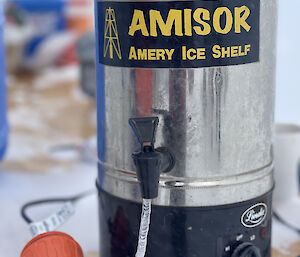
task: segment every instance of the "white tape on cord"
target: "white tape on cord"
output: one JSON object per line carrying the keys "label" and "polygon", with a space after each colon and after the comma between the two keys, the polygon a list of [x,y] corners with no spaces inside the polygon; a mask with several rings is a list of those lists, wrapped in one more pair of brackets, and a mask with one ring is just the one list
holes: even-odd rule
{"label": "white tape on cord", "polygon": [[51,231],[54,231],[64,223],[74,214],[75,210],[74,206],[71,202],[67,202],[56,212],[47,218],[41,221],[35,222],[30,224],[30,231],[33,237],[37,236],[37,235]]}

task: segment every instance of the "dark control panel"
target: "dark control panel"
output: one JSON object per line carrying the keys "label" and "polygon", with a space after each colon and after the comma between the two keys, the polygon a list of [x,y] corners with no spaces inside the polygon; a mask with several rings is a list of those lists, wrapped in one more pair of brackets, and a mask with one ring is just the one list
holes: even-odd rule
{"label": "dark control panel", "polygon": [[241,243],[234,251],[232,257],[262,257],[261,254],[260,249],[252,244],[250,243]]}
{"label": "dark control panel", "polygon": [[221,237],[218,240],[218,249],[219,255],[217,256],[224,257],[261,257],[265,256],[260,249],[265,242],[270,240],[271,228],[271,224],[267,221],[258,227],[254,229],[249,229],[237,234],[233,236]]}
{"label": "dark control panel", "polygon": [[[146,257],[258,257],[270,257],[271,229],[271,191],[268,194],[249,201],[229,205],[206,207],[185,207],[157,206],[153,205]],[[139,221],[141,204],[121,199],[108,194],[102,190],[99,190],[99,206],[101,219],[100,230],[101,237],[100,250],[102,257],[131,257],[135,255],[136,246],[139,229]]]}

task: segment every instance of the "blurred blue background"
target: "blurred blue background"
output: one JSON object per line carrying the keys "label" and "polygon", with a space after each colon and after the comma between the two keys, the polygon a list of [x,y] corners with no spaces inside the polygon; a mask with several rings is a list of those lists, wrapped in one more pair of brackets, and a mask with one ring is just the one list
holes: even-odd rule
{"label": "blurred blue background", "polygon": [[5,60],[4,55],[5,57],[4,48],[4,41],[3,37],[4,27],[4,14],[3,5],[0,4],[0,162],[3,157],[6,149],[8,134],[8,127],[6,109],[7,109],[6,92],[6,88],[5,71],[6,73],[5,64]]}

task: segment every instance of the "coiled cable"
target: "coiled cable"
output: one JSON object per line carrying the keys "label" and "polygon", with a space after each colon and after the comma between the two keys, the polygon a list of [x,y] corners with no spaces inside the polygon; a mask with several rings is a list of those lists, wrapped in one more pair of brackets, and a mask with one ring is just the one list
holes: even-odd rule
{"label": "coiled cable", "polygon": [[137,250],[135,256],[136,257],[144,257],[146,252],[147,244],[147,240],[150,226],[151,212],[151,204],[152,200],[150,199],[143,199],[142,212],[141,216],[139,233]]}

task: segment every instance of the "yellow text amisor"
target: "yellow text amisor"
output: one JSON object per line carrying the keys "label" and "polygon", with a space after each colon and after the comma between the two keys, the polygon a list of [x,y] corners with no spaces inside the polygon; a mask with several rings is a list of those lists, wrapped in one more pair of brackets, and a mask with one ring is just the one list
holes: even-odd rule
{"label": "yellow text amisor", "polygon": [[[160,11],[150,9],[146,16],[143,10],[135,9],[130,23],[128,34],[135,37],[135,33],[139,32],[146,37],[157,37],[160,35],[168,37],[173,36],[191,36],[194,34],[202,36],[208,35],[213,31],[219,34],[225,35],[232,31],[237,34],[239,34],[243,31],[249,32],[251,30],[251,26],[248,21],[251,13],[250,9],[245,5],[240,7],[236,7],[232,10],[227,7],[219,7],[212,11],[205,8],[197,8],[194,10],[188,8],[182,9],[170,9],[166,18],[164,19]],[[225,25],[220,21],[225,17]]]}

